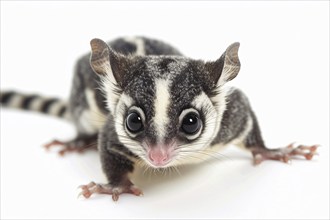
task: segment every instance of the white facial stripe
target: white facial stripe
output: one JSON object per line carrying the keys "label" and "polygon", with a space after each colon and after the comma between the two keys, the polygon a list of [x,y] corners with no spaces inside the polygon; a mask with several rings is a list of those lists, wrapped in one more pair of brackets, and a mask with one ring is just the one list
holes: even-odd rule
{"label": "white facial stripe", "polygon": [[218,131],[217,132],[216,120],[213,120],[216,118],[217,114],[216,110],[208,96],[203,92],[195,98],[192,103],[192,105],[196,107],[198,109],[204,109],[203,113],[205,118],[204,125],[204,129],[199,139],[196,140],[197,143],[201,143],[201,146],[195,145],[196,147],[203,148],[207,147],[216,135]]}
{"label": "white facial stripe", "polygon": [[107,107],[113,115],[115,113],[116,105],[117,102],[119,98],[119,94],[116,91],[118,90],[118,86],[116,81],[113,75],[111,69],[107,74],[106,76],[100,76],[101,84],[101,90],[106,98],[107,103]]}
{"label": "white facial stripe", "polygon": [[227,105],[226,97],[228,93],[230,87],[228,87],[225,85],[220,87],[219,87],[217,92],[219,94],[212,98],[212,101],[216,103],[215,108],[217,112],[216,121],[216,128],[217,134],[220,128],[221,123],[224,111],[225,111]]}
{"label": "white facial stripe", "polygon": [[[203,110],[202,113],[204,114],[205,120],[203,125],[204,129],[199,137],[191,144],[185,144],[181,146],[180,145],[181,149],[189,149],[189,152],[185,152],[179,153],[179,161],[183,161],[180,163],[196,163],[201,162],[208,158],[207,150],[212,141],[216,136],[218,134],[222,116],[223,111],[219,116],[218,109],[213,105],[209,97],[203,92],[195,98],[191,104],[198,110]],[[190,152],[195,152],[191,154]]]}
{"label": "white facial stripe", "polygon": [[126,109],[127,107],[131,107],[134,103],[132,98],[126,94],[124,92],[120,97],[118,101],[118,103],[116,107],[114,116],[115,128],[117,135],[118,133],[118,138],[120,142],[124,144],[127,148],[135,154],[137,155],[141,155],[141,150],[142,152],[143,148],[139,142],[135,141],[129,137],[126,131],[125,132],[126,127],[124,123],[125,121]]}
{"label": "white facial stripe", "polygon": [[203,92],[201,92],[201,94],[195,97],[196,98],[192,101],[192,105],[196,107],[196,109],[200,109],[204,106],[207,106],[211,104],[212,105],[212,103],[210,101],[209,97]]}
{"label": "white facial stripe", "polygon": [[133,105],[133,99],[128,95],[124,93],[121,95],[121,96],[119,101],[117,107],[121,104],[123,104],[127,107],[129,107]]}
{"label": "white facial stripe", "polygon": [[124,124],[123,124],[125,120],[125,113],[126,108],[132,106],[133,104],[133,99],[129,96],[126,94],[124,93],[121,95],[113,115],[114,116],[115,124],[115,128],[118,134],[127,136],[125,131],[124,130]]}
{"label": "white facial stripe", "polygon": [[153,119],[154,124],[159,140],[157,141],[161,141],[165,138],[167,124],[169,123],[168,110],[170,103],[169,82],[168,80],[162,79],[157,79],[155,82],[156,93],[155,96],[155,103],[154,107],[155,111],[155,115]]}
{"label": "white facial stripe", "polygon": [[145,48],[143,39],[134,37],[128,37],[124,38],[124,40],[130,43],[132,43],[136,45],[136,50],[135,55],[137,55],[141,56],[145,55]]}

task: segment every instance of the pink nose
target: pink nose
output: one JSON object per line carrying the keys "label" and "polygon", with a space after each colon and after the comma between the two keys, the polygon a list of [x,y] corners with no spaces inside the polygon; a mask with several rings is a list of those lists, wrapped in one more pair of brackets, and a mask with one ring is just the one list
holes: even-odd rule
{"label": "pink nose", "polygon": [[148,155],[151,163],[157,166],[161,166],[166,164],[169,160],[170,158],[167,152],[157,148],[153,149],[150,149],[149,153]]}

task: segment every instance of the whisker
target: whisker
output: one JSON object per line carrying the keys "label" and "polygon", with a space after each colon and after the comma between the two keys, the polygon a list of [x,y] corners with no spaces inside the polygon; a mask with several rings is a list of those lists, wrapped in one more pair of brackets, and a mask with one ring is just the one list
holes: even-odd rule
{"label": "whisker", "polygon": [[221,160],[221,161],[225,159],[226,160],[233,160],[227,156],[224,155],[218,152],[208,152],[196,151],[197,154],[205,155],[211,157],[212,159]]}
{"label": "whisker", "polygon": [[97,142],[94,142],[83,146],[83,148],[92,148],[96,146],[97,146]]}
{"label": "whisker", "polygon": [[179,170],[177,166],[173,166],[173,169],[177,172],[179,176],[183,176],[182,175]]}

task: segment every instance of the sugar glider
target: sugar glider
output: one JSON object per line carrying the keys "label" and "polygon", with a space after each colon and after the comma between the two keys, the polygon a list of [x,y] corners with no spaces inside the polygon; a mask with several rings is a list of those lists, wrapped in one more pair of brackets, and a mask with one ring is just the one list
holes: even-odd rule
{"label": "sugar glider", "polygon": [[292,144],[284,148],[269,149],[265,146],[256,117],[246,96],[239,89],[226,86],[227,82],[235,78],[240,70],[240,62],[238,56],[239,43],[232,43],[218,60],[210,62],[192,59],[182,55],[178,50],[161,41],[142,37],[133,37],[129,38],[119,38],[108,43],[98,39],[91,39],[91,53],[80,58],[76,65],[71,94],[68,102],[53,98],[46,98],[36,95],[28,95],[12,91],[1,91],[1,106],[13,107],[41,112],[69,120],[75,125],[78,136],[69,142],[54,141],[46,146],[63,145],[62,154],[68,151],[81,151],[94,146],[98,148],[103,170],[108,180],[106,184],[97,184],[93,182],[81,186],[81,194],[88,199],[93,194],[110,194],[115,202],[121,193],[141,195],[142,191],[128,178],[138,164],[156,169],[164,169],[185,164],[200,162],[215,154],[221,147],[231,144],[238,145],[251,151],[256,165],[267,159],[277,160],[287,162],[294,156],[302,156],[309,160],[316,154],[317,145],[309,146],[302,145],[294,147]]}

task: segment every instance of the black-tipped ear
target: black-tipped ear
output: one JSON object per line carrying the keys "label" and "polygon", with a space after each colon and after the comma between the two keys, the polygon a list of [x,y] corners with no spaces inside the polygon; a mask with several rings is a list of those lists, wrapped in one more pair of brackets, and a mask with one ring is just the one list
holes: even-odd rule
{"label": "black-tipped ear", "polygon": [[229,46],[219,59],[214,62],[209,62],[205,64],[206,68],[209,72],[211,77],[217,84],[218,85],[222,85],[228,81],[234,79],[237,75],[240,69],[240,63],[238,55],[238,51],[240,44],[241,43],[235,42]]}
{"label": "black-tipped ear", "polygon": [[92,52],[91,53],[90,62],[91,66],[95,73],[102,75],[108,75],[111,79],[113,75],[113,77],[116,82],[113,82],[116,84],[117,82],[120,86],[122,80],[123,74],[123,66],[126,63],[125,58],[123,55],[117,53],[108,46],[106,42],[105,42],[100,39],[94,38],[96,39],[92,39],[90,43]]}

